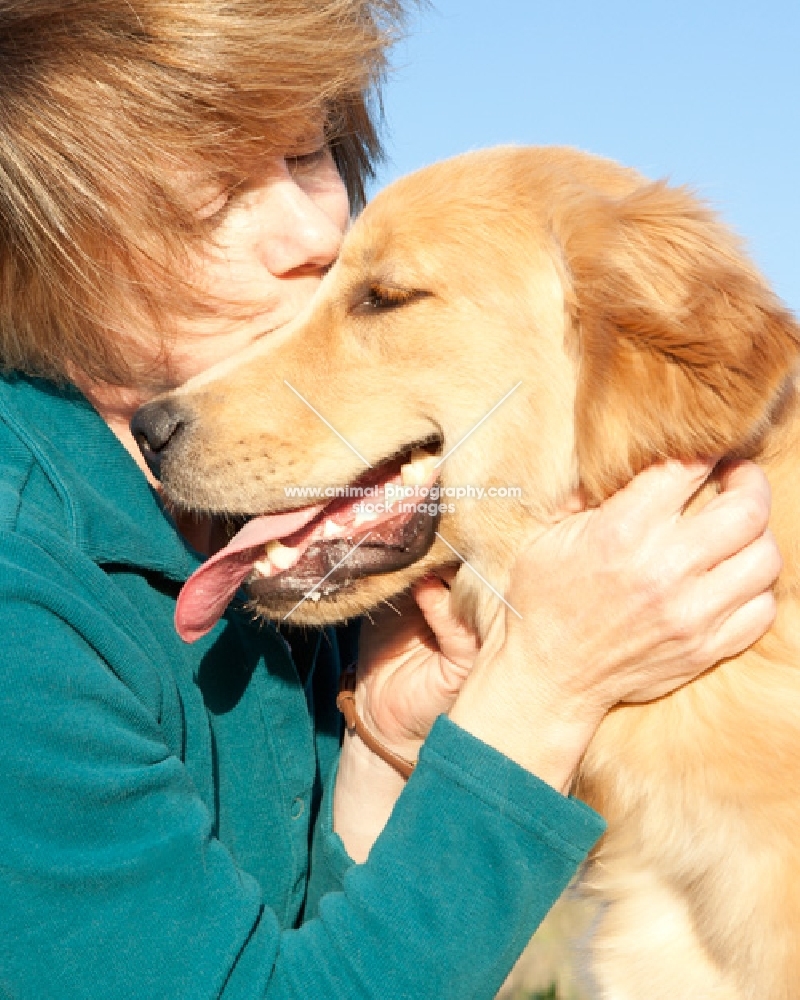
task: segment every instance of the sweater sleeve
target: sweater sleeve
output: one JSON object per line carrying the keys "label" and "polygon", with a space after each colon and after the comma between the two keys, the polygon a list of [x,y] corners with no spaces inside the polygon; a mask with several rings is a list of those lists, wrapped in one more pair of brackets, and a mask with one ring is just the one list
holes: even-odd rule
{"label": "sweater sleeve", "polygon": [[444,717],[440,717],[423,747],[418,764],[365,865],[350,864],[340,838],[333,832],[330,805],[322,811],[317,835],[330,871],[339,870],[343,889],[321,898],[318,917],[285,938],[282,965],[275,970],[278,981],[286,979],[291,997],[318,995],[398,1000],[409,997],[494,997],[534,931],[568,884],[605,828],[603,820],[580,801],[565,797]]}
{"label": "sweater sleeve", "polygon": [[525,941],[569,880],[601,830],[601,821],[585,807],[562,797],[443,718],[436,724],[416,771],[366,864],[352,866],[329,828],[319,832],[339,864],[319,905],[319,914],[297,930],[280,930],[277,916],[264,906],[257,881],[239,868],[214,833],[212,819],[180,761],[168,751],[156,717],[58,610],[11,598],[5,602],[0,707],[0,898],[0,992],[20,998],[213,998],[377,998],[492,997]]}

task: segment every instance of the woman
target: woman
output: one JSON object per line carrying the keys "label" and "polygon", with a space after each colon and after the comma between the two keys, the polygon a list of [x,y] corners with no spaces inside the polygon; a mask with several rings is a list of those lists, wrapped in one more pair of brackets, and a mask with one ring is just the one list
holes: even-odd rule
{"label": "woman", "polygon": [[370,107],[400,6],[390,0],[290,0],[172,3],[162,0],[30,0],[1,10],[0,290],[0,613],[4,644],[0,701],[0,883],[0,985],[14,997],[492,997],[532,931],[602,832],[602,819],[565,794],[582,753],[603,715],[620,700],[655,698],[755,640],[773,619],[772,584],[780,563],[767,529],[769,491],[759,471],[745,464],[729,470],[721,496],[701,516],[683,521],[679,512],[710,469],[672,465],[646,472],[599,510],[568,515],[520,559],[508,598],[524,615],[481,649],[450,615],[445,583],[425,581],[400,619],[379,619],[363,638],[357,703],[364,723],[387,749],[420,760],[409,782],[351,731],[341,744],[334,694],[343,657],[327,632],[295,667],[282,637],[234,608],[205,640],[184,647],[171,628],[177,590],[214,544],[215,524],[164,511],[127,425],[139,404],[288,323],[307,302],[333,259],[378,147]]}

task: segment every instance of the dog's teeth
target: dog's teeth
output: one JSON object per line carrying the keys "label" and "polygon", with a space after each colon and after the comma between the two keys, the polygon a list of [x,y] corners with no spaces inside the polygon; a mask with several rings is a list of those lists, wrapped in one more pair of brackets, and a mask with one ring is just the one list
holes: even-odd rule
{"label": "dog's teeth", "polygon": [[267,578],[272,575],[272,563],[267,559],[258,561],[253,564],[253,570],[258,577]]}
{"label": "dog's teeth", "polygon": [[318,602],[322,596],[319,591],[315,591],[309,595],[309,599],[314,602]]}
{"label": "dog's teeth", "polygon": [[376,512],[358,511],[355,517],[353,527],[357,528],[366,523],[368,523],[376,520],[379,516]]}
{"label": "dog's teeth", "polygon": [[328,539],[337,537],[341,535],[341,531],[339,527],[331,518],[327,518],[323,525],[322,535],[324,539]]}
{"label": "dog's teeth", "polygon": [[401,467],[401,481],[404,486],[420,486],[425,484],[429,481],[438,461],[437,457],[421,449],[413,449],[411,456],[411,461]]}
{"label": "dog's teeth", "polygon": [[265,551],[265,555],[270,563],[278,570],[286,570],[292,567],[296,563],[300,553],[297,548],[287,547],[277,540],[273,540],[267,544]]}
{"label": "dog's teeth", "polygon": [[418,448],[412,450],[411,457],[411,464],[421,464],[428,473],[436,467],[438,460],[437,456],[430,453],[423,449]]}

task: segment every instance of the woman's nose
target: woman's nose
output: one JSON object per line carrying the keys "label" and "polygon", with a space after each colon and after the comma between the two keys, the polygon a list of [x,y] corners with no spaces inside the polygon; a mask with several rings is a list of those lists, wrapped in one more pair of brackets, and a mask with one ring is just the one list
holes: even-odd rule
{"label": "woman's nose", "polygon": [[[306,191],[287,170],[284,175],[273,180],[266,189],[261,207],[263,222],[261,236],[260,256],[267,269],[277,277],[317,273],[327,270],[338,254],[343,236],[343,225],[346,220],[346,194],[332,188],[317,192],[313,189]],[[343,215],[342,226],[335,216]],[[340,203],[344,198],[344,213]]]}

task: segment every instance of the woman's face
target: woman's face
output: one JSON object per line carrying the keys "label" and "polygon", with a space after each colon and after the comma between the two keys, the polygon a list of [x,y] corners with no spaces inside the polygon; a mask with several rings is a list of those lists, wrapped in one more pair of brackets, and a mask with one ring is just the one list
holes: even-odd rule
{"label": "woman's face", "polygon": [[202,251],[192,251],[187,278],[207,308],[203,314],[178,319],[163,351],[161,333],[147,326],[122,331],[131,361],[141,362],[148,373],[147,386],[117,387],[92,383],[78,372],[72,378],[116,431],[121,432],[136,409],[154,395],[173,388],[291,321],[311,299],[323,276],[336,257],[350,217],[346,190],[327,145],[312,146],[290,156],[269,158],[262,162],[258,175],[231,192],[205,186],[189,171],[174,178],[198,216],[211,224],[213,237]]}
{"label": "woman's face", "polygon": [[155,484],[129,429],[129,422],[138,407],[161,392],[170,390],[293,320],[312,297],[323,276],[336,257],[349,219],[348,196],[327,146],[321,145],[264,161],[259,174],[230,194],[202,186],[189,172],[176,178],[200,217],[213,223],[214,241],[192,260],[189,280],[209,305],[207,315],[180,320],[164,354],[159,333],[146,327],[129,332],[127,340],[138,361],[153,365],[146,386],[120,387],[93,383],[78,371],[71,376],[137,462],[150,481]]}
{"label": "woman's face", "polygon": [[258,176],[231,193],[210,189],[186,190],[200,218],[209,219],[214,227],[213,244],[195,258],[190,279],[204,300],[210,303],[209,315],[183,320],[169,344],[165,378],[172,388],[291,321],[308,302],[326,271],[337,256],[349,216],[348,196],[328,148],[324,145],[301,155],[266,160]]}

